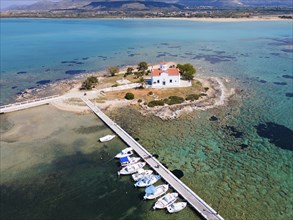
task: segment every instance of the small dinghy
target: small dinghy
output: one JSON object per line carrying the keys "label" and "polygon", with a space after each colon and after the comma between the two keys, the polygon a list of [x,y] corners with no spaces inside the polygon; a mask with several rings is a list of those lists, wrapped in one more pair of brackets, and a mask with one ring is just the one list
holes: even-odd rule
{"label": "small dinghy", "polygon": [[178,193],[169,193],[159,199],[157,201],[153,207],[153,209],[157,209],[155,208],[161,209],[166,208],[166,207],[171,205],[172,204],[176,201],[178,197]]}
{"label": "small dinghy", "polygon": [[161,185],[160,185],[156,187],[152,185],[146,188],[145,191],[146,195],[145,193],[144,199],[154,199],[164,194],[168,191],[169,187],[169,185],[165,184]]}
{"label": "small dinghy", "polygon": [[102,137],[99,139],[101,143],[102,142],[106,142],[111,140],[116,136],[114,135],[107,135],[103,137]]}
{"label": "small dinghy", "polygon": [[136,164],[134,163],[140,162],[138,161],[142,158],[138,157],[131,157],[125,156],[127,157],[123,157],[119,159],[121,164],[121,166],[127,166],[131,164]]}
{"label": "small dinghy", "polygon": [[152,170],[148,170],[140,169],[136,172],[138,173],[132,174],[132,178],[134,181],[138,181],[144,177],[153,173],[153,172]]}
{"label": "small dinghy", "polygon": [[180,211],[184,209],[187,205],[187,203],[185,202],[177,202],[179,203],[174,203],[169,206],[167,206],[167,209],[169,213],[175,213]]}
{"label": "small dinghy", "polygon": [[149,186],[157,182],[161,177],[160,175],[154,175],[152,174],[144,177],[134,184],[135,187],[144,187]]}
{"label": "small dinghy", "polygon": [[130,147],[123,149],[122,151],[115,156],[115,158],[120,158],[128,156],[131,156],[133,153],[133,149]]}
{"label": "small dinghy", "polygon": [[123,174],[121,175],[126,175],[135,173],[141,168],[145,166],[147,164],[144,162],[140,162],[138,163],[137,163],[130,165],[127,166],[122,168],[118,173],[118,175]]}

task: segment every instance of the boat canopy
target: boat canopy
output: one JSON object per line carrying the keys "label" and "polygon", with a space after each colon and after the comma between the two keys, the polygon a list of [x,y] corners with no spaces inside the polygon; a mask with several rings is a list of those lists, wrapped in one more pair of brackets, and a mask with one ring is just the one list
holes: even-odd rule
{"label": "boat canopy", "polygon": [[126,155],[126,157],[121,157],[120,159],[120,163],[125,163],[129,162],[129,159]]}
{"label": "boat canopy", "polygon": [[145,189],[145,193],[150,194],[151,194],[155,193],[156,189],[153,185],[151,185]]}

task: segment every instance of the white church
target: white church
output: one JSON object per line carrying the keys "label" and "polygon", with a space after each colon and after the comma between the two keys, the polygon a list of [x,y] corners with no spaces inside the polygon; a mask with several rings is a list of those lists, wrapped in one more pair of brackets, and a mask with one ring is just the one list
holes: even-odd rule
{"label": "white church", "polygon": [[151,81],[152,87],[173,87],[180,86],[180,73],[178,68],[169,68],[166,62],[161,62],[159,68],[152,68],[151,73]]}

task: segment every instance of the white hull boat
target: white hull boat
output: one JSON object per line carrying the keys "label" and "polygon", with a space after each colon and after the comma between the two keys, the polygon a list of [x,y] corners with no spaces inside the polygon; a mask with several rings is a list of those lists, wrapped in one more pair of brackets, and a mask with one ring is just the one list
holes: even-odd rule
{"label": "white hull boat", "polygon": [[134,181],[138,181],[148,175],[150,175],[154,172],[152,170],[148,170],[140,169],[136,172],[138,173],[132,174],[132,178]]}
{"label": "white hull boat", "polygon": [[102,137],[99,139],[101,143],[102,142],[106,142],[111,140],[116,136],[114,135],[107,135],[103,137]]}
{"label": "white hull boat", "polygon": [[184,209],[187,205],[187,203],[185,202],[177,202],[179,203],[174,203],[167,207],[168,212],[171,213],[175,213],[180,211]]}
{"label": "white hull boat", "polygon": [[120,158],[121,167],[122,166],[127,166],[133,164],[134,164],[140,161],[142,159],[139,157],[123,157],[125,158]]}
{"label": "white hull boat", "polygon": [[133,149],[130,147],[128,148],[123,149],[120,153],[119,153],[114,157],[116,158],[120,158],[128,156],[131,156],[133,153]]}
{"label": "white hull boat", "polygon": [[126,175],[136,173],[138,170],[139,169],[145,166],[147,164],[144,162],[141,162],[137,163],[130,165],[127,166],[122,168],[118,173],[118,175],[123,174],[121,175]]}
{"label": "white hull boat", "polygon": [[134,184],[135,187],[146,187],[151,185],[157,182],[161,177],[160,175],[155,175],[151,174],[151,175],[146,176]]}
{"label": "white hull boat", "polygon": [[156,187],[152,186],[152,185],[147,188],[146,189],[145,191],[146,193],[144,197],[144,199],[154,199],[158,197],[159,197],[167,192],[169,188],[169,185],[165,184],[161,185],[160,185]]}
{"label": "white hull boat", "polygon": [[171,205],[172,204],[176,201],[178,197],[178,193],[169,193],[159,199],[157,201],[153,207],[153,209],[161,209],[166,208],[166,207]]}

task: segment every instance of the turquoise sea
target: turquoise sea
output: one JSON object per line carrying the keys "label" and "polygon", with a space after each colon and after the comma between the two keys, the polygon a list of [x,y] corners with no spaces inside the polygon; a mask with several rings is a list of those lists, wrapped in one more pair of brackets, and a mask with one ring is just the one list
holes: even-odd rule
{"label": "turquoise sea", "polygon": [[[38,87],[87,71],[102,70],[112,65],[129,65],[144,60],[150,63],[157,63],[161,61],[189,62],[195,65],[199,76],[217,76],[225,80],[227,87],[236,89],[236,93],[226,105],[205,111],[189,113],[175,120],[163,121],[153,116],[143,116],[134,108],[125,108],[107,113],[113,118],[152,153],[158,155],[160,160],[171,170],[180,170],[185,174],[181,179],[226,219],[290,219],[293,215],[293,153],[293,76],[292,21],[226,22],[209,22],[151,19],[1,19],[1,103],[13,102],[15,95],[27,88]],[[98,144],[97,137],[110,132],[94,115],[80,115],[62,112],[47,106],[21,112],[1,115],[1,219],[188,219],[198,219],[197,214],[189,208],[176,215],[169,215],[162,211],[150,211],[152,202],[141,201],[143,190],[134,189],[131,180],[127,177],[116,178],[117,164],[111,158],[125,145],[118,139],[106,145]]]}

